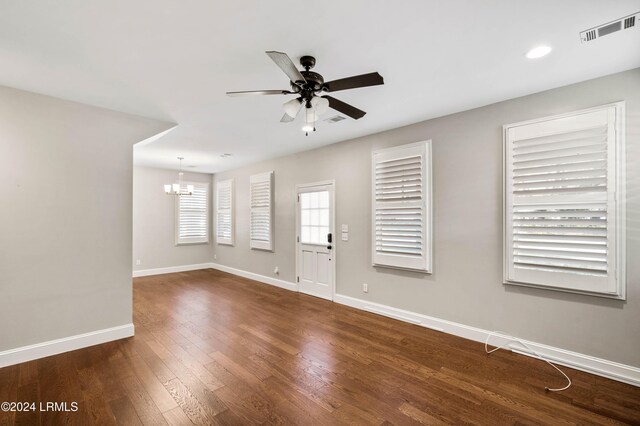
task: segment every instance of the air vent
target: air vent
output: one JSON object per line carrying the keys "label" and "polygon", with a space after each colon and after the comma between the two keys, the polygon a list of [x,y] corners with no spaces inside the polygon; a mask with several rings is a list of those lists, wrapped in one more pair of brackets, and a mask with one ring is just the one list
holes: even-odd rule
{"label": "air vent", "polygon": [[635,16],[631,16],[624,19],[624,28],[626,29],[635,26],[635,22],[636,18]]}
{"label": "air vent", "polygon": [[640,18],[640,12],[633,14],[619,19],[581,32],[580,35],[581,42],[585,43],[622,30],[635,27],[636,18]]}
{"label": "air vent", "polygon": [[326,119],[324,121],[328,123],[336,123],[346,119],[346,117],[339,115],[335,115],[337,116],[333,116]]}
{"label": "air vent", "polygon": [[[586,32],[586,41],[590,41],[595,39],[596,37],[596,30],[591,30]],[[585,41],[584,39],[583,41]]]}

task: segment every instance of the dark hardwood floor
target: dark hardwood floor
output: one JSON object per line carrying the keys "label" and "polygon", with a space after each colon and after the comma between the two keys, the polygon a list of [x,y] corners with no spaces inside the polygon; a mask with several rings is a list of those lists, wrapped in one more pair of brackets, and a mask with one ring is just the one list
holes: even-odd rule
{"label": "dark hardwood floor", "polygon": [[77,412],[0,412],[0,424],[156,425],[167,424],[298,424],[305,425],[348,424],[366,425],[459,424],[640,424],[640,388],[565,368],[574,385],[563,393],[545,393],[544,386],[563,386],[563,378],[546,363],[502,350],[487,356],[481,344],[212,270],[206,270],[134,279],[134,307],[135,337],[0,369],[0,401],[55,402],[78,402]]}

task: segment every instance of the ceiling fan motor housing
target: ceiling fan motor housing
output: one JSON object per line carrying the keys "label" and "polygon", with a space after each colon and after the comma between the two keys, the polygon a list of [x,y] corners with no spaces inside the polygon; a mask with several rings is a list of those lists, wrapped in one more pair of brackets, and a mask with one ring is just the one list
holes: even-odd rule
{"label": "ceiling fan motor housing", "polygon": [[306,69],[299,73],[305,78],[306,82],[301,81],[291,82],[292,92],[301,94],[301,98],[305,101],[307,108],[310,108],[310,100],[314,97],[316,93],[322,90],[324,85],[324,78],[318,73],[309,70],[314,67],[316,62],[315,58],[311,56],[302,56],[300,60],[301,65]]}
{"label": "ceiling fan motor housing", "polygon": [[301,73],[304,77],[307,83],[302,85],[304,89],[318,91],[322,89],[324,83],[324,79],[321,75],[315,72],[311,71],[301,71]]}
{"label": "ceiling fan motor housing", "polygon": [[305,55],[300,58],[300,62],[303,67],[307,70],[308,70],[314,67],[316,63],[316,59],[312,56]]}

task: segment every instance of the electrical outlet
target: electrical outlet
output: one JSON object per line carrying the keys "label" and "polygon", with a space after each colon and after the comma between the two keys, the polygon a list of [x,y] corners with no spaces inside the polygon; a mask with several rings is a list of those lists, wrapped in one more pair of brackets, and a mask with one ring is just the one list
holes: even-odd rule
{"label": "electrical outlet", "polygon": [[368,293],[368,285],[367,283],[363,283],[362,288],[364,293]]}
{"label": "electrical outlet", "polygon": [[279,269],[277,265],[274,269],[274,274],[277,274],[275,275],[279,274]]}
{"label": "electrical outlet", "polygon": [[136,260],[136,264],[137,266],[141,265],[141,260],[139,259]]}
{"label": "electrical outlet", "polygon": [[214,260],[217,260],[217,256],[215,253],[213,256]]}

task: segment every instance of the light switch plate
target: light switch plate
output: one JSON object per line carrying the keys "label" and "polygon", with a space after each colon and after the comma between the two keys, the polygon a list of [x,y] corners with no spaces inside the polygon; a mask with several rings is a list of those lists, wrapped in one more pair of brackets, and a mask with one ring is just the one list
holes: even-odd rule
{"label": "light switch plate", "polygon": [[348,228],[348,224],[342,224],[341,226],[341,230],[344,234],[345,233],[349,232]]}
{"label": "light switch plate", "polygon": [[349,239],[349,234],[347,232],[343,232],[342,235],[342,241],[348,241]]}

